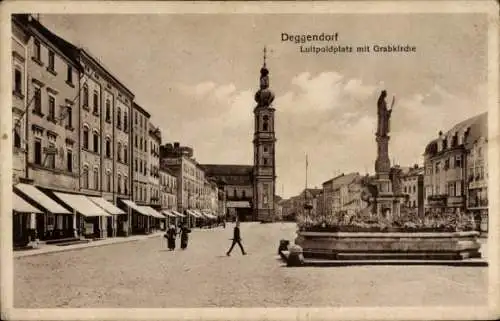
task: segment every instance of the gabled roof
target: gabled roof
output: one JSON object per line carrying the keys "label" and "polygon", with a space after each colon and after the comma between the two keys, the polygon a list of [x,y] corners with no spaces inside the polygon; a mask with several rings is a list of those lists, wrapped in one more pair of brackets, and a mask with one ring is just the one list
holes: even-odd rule
{"label": "gabled roof", "polygon": [[49,30],[33,17],[29,14],[12,14],[13,21],[17,22],[25,28],[27,28],[27,32],[31,28],[37,32],[64,54],[68,59],[72,61],[79,71],[82,71],[83,69],[79,61],[79,48],[67,41],[58,36]]}
{"label": "gabled roof", "polygon": [[358,172],[353,172],[346,174],[342,174],[327,181],[323,183],[323,185],[332,183],[333,189],[335,189],[348,184],[352,183],[356,178],[360,176]]}

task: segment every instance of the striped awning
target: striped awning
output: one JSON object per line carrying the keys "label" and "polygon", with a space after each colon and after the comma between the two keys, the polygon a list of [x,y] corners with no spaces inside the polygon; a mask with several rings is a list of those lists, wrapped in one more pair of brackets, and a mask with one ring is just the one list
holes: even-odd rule
{"label": "striped awning", "polygon": [[49,212],[56,214],[73,214],[67,210],[62,206],[41,191],[37,188],[35,186],[22,183],[20,183],[14,186],[19,191],[25,196],[32,200],[40,206]]}
{"label": "striped awning", "polygon": [[162,213],[167,216],[172,217],[176,217],[178,216],[174,214],[169,210],[162,210]]}
{"label": "striped awning", "polygon": [[171,213],[177,216],[181,217],[185,217],[185,215],[180,213],[180,212],[175,211],[177,210],[170,210]]}
{"label": "striped awning", "polygon": [[12,209],[17,212],[26,213],[43,213],[37,209],[19,196],[13,192],[12,193]]}
{"label": "striped awning", "polygon": [[82,215],[87,217],[100,216],[110,216],[105,210],[98,206],[94,203],[88,198],[84,195],[63,193],[59,192],[53,192],[60,200],[73,209]]}
{"label": "striped awning", "polygon": [[165,219],[165,216],[159,213],[159,212],[148,206],[141,206],[141,208],[142,208],[149,213],[150,216],[162,219]]}
{"label": "striped awning", "polygon": [[113,215],[117,215],[126,214],[125,212],[103,198],[99,197],[93,197],[89,196],[88,198],[97,205],[102,208],[108,213]]}
{"label": "striped awning", "polygon": [[190,215],[196,218],[200,218],[200,214],[199,216],[195,211],[188,209],[185,211]]}
{"label": "striped awning", "polygon": [[136,204],[132,201],[128,200],[122,200],[128,207],[143,215],[147,216],[151,216],[151,214],[149,214],[148,210],[141,208],[143,207]]}

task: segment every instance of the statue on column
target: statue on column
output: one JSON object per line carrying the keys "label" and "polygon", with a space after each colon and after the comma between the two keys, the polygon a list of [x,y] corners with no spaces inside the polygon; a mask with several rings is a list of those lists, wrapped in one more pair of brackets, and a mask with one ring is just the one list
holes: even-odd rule
{"label": "statue on column", "polygon": [[378,119],[377,136],[382,137],[387,136],[390,130],[390,118],[395,101],[395,98],[392,99],[391,108],[387,108],[387,104],[385,100],[387,93],[384,89],[381,93],[377,103],[378,107]]}

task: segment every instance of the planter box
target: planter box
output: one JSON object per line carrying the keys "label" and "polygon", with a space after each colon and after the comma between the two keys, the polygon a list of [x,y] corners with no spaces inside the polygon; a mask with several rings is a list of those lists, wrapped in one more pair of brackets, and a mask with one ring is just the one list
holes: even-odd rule
{"label": "planter box", "polygon": [[420,232],[416,233],[390,232],[310,232],[298,231],[295,244],[302,246],[304,258],[321,258],[347,260],[364,260],[368,259],[381,260],[388,259],[392,260],[396,259],[437,260],[458,260],[470,258],[480,258],[480,244],[478,240],[479,232]]}

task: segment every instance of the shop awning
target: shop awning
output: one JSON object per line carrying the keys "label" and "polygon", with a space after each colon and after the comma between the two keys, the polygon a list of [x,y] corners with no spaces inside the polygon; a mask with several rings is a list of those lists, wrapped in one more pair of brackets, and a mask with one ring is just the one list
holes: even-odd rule
{"label": "shop awning", "polygon": [[200,217],[197,213],[192,210],[187,209],[186,212],[190,215],[196,218],[199,218]]}
{"label": "shop awning", "polygon": [[62,201],[75,210],[79,213],[87,217],[102,216],[111,216],[104,210],[95,204],[88,198],[84,195],[72,194],[63,193],[59,192],[54,192],[55,195]]}
{"label": "shop awning", "polygon": [[150,216],[162,219],[165,219],[165,216],[161,214],[152,208],[148,206],[140,206],[143,208],[150,214]]}
{"label": "shop awning", "polygon": [[176,217],[178,216],[174,214],[169,210],[162,210],[162,213],[167,216],[172,217]]}
{"label": "shop awning", "polygon": [[94,203],[103,209],[108,213],[113,215],[117,215],[126,214],[125,212],[108,201],[103,198],[99,197],[89,197],[91,196],[87,197]]}
{"label": "shop awning", "polygon": [[142,208],[142,206],[139,206],[132,201],[128,200],[122,200],[128,207],[134,210],[143,215],[147,216],[151,216],[151,214],[149,214],[147,210]]}
{"label": "shop awning", "polygon": [[215,219],[218,217],[214,215],[209,212],[203,212],[204,215],[211,219]]}
{"label": "shop awning", "polygon": [[198,210],[193,210],[198,216],[200,218],[205,218],[205,216]]}
{"label": "shop awning", "polygon": [[67,210],[37,188],[35,186],[22,183],[20,183],[14,186],[18,190],[24,195],[31,199],[46,210],[54,214],[73,214]]}
{"label": "shop awning", "polygon": [[12,193],[12,201],[13,201],[12,205],[12,209],[17,212],[26,213],[43,213],[37,209],[13,192]]}
{"label": "shop awning", "polygon": [[175,210],[170,210],[171,213],[180,217],[185,217],[185,215],[180,213]]}

